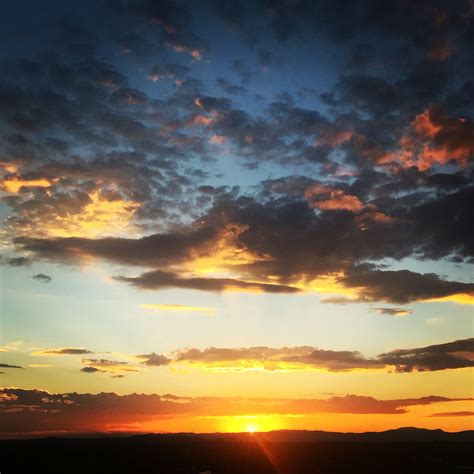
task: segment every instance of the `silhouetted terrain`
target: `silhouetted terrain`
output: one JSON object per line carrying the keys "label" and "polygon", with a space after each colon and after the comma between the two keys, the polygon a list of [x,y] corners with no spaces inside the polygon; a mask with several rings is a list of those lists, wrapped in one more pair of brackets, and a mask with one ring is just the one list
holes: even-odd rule
{"label": "silhouetted terrain", "polygon": [[205,435],[183,434],[147,435],[126,437],[52,438],[24,440],[0,440],[0,470],[2,474],[15,473],[117,473],[196,474],[204,472],[219,473],[277,474],[344,473],[364,474],[397,473],[473,473],[474,467],[473,432],[447,433],[440,430],[431,431],[407,428],[379,433],[346,434],[315,431],[279,431],[257,434],[211,434]]}

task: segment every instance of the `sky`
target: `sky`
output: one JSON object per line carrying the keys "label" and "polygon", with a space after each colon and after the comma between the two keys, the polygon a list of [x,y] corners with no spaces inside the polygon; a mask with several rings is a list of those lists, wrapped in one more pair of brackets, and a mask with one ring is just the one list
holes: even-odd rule
{"label": "sky", "polygon": [[377,431],[407,426],[454,431],[472,429],[474,412],[473,259],[474,56],[474,6],[472,1],[214,0],[191,1],[111,0],[72,2],[19,0],[3,4],[0,24],[0,106],[0,438],[100,432],[219,432],[306,429],[334,431]]}

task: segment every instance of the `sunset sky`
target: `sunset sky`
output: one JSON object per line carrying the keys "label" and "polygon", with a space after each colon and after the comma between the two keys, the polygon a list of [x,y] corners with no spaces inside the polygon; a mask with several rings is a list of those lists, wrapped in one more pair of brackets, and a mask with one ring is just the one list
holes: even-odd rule
{"label": "sunset sky", "polygon": [[278,429],[311,429],[333,431],[372,431],[411,426],[457,431],[474,428],[473,254],[474,60],[474,5],[472,1],[215,0],[189,1],[116,0],[52,1],[19,0],[3,4],[0,19],[0,210],[2,220],[0,270],[0,437],[92,432],[263,431]]}

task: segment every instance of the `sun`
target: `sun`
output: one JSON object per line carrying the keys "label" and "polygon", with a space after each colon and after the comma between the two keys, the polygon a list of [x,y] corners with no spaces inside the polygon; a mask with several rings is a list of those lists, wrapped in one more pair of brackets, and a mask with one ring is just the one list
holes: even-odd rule
{"label": "sun", "polygon": [[246,430],[247,432],[252,434],[256,432],[258,429],[257,425],[253,424],[250,424],[246,426]]}

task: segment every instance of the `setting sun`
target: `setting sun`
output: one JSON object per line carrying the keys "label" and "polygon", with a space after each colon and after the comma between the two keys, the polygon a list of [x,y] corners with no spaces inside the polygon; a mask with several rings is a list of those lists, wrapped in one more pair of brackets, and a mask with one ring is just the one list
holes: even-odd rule
{"label": "setting sun", "polygon": [[238,433],[246,432],[250,433],[263,432],[267,432],[275,430],[285,429],[288,427],[287,416],[283,416],[268,414],[263,414],[257,415],[251,414],[253,415],[240,415],[216,417],[218,419],[222,421],[218,425],[218,431]]}

